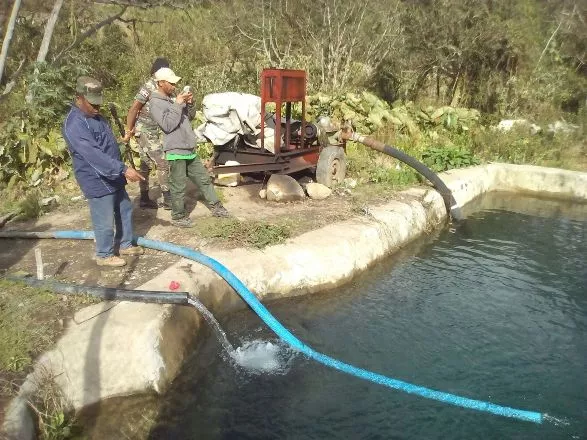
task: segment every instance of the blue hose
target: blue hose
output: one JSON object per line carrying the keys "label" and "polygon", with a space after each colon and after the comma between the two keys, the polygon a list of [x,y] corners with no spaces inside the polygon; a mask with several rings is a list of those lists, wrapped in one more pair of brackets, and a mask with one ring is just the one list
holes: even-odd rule
{"label": "blue hose", "polygon": [[[484,401],[471,399],[448,393],[438,391],[381,375],[343,362],[318,352],[301,341],[279,322],[241,281],[223,265],[217,261],[192,249],[174,244],[138,237],[136,241],[138,245],[148,248],[167,252],[193,260],[213,270],[225,280],[269,327],[285,342],[308,357],[327,366],[359,378],[391,388],[453,405],[540,424],[544,417],[542,413],[503,406]],[[78,239],[94,239],[93,231],[66,231],[21,233],[20,232],[0,232],[0,237],[10,237]]]}

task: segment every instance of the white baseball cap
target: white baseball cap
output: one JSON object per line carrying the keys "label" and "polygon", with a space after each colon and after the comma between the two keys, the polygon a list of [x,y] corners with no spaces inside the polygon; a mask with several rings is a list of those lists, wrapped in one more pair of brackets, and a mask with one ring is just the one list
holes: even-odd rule
{"label": "white baseball cap", "polygon": [[181,77],[177,76],[171,69],[167,67],[163,67],[156,71],[154,75],[154,79],[157,81],[166,81],[172,84],[175,84],[181,80]]}

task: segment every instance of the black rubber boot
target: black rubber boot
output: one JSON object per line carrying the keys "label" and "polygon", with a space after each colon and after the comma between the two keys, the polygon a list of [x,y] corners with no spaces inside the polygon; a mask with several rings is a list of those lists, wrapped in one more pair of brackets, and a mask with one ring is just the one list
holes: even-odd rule
{"label": "black rubber boot", "polygon": [[149,197],[148,192],[142,192],[140,196],[139,206],[142,208],[151,209],[157,209],[158,205],[156,201],[151,200]]}

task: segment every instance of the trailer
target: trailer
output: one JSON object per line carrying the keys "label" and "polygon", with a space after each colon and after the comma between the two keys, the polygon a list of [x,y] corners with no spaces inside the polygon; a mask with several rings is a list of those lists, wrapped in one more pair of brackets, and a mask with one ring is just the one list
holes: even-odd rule
{"label": "trailer", "polygon": [[[308,169],[315,171],[316,182],[332,187],[343,182],[346,174],[345,139],[338,140],[335,135],[337,128],[331,125],[328,118],[323,118],[316,122],[306,121],[306,106],[307,76],[304,70],[278,69],[264,69],[261,74],[260,99],[260,126],[252,127],[248,121],[237,118],[242,130],[228,142],[220,144],[214,142],[214,152],[212,162],[212,170],[215,175],[235,173],[243,174],[254,173],[275,174],[289,174]],[[301,105],[301,120],[293,120],[292,115],[292,107],[295,103]],[[267,106],[273,102],[276,112],[267,112]]]}

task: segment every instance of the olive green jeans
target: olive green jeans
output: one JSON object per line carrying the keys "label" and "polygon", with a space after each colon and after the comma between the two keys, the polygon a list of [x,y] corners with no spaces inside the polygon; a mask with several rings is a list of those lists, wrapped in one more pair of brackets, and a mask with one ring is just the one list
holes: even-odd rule
{"label": "olive green jeans", "polygon": [[197,156],[195,159],[178,159],[168,161],[170,169],[169,182],[169,186],[171,195],[172,219],[174,220],[186,217],[185,204],[185,192],[188,177],[198,188],[204,197],[207,206],[217,203],[219,200],[210,179],[208,172]]}

